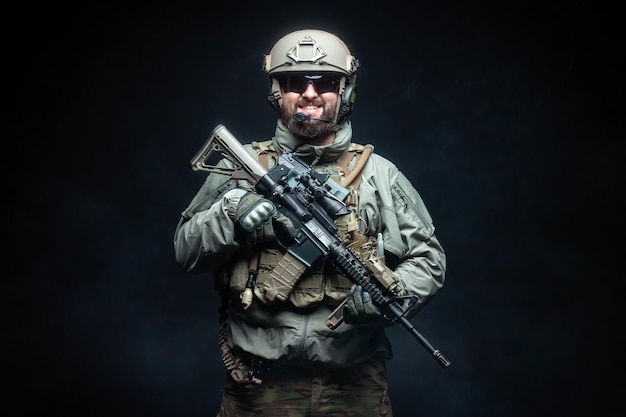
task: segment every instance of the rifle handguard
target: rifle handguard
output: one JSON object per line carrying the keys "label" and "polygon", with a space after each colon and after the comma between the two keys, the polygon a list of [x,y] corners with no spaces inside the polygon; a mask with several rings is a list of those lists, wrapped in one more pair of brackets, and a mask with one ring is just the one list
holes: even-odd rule
{"label": "rifle handguard", "polygon": [[400,279],[390,268],[385,265],[375,252],[372,252],[363,262],[369,267],[370,271],[381,285],[395,295],[399,295],[404,289],[404,285]]}

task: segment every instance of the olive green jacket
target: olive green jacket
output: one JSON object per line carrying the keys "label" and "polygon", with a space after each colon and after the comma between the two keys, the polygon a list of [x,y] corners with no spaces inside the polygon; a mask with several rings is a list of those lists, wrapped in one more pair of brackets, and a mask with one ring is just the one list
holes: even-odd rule
{"label": "olive green jacket", "polygon": [[[413,316],[444,285],[446,262],[445,253],[436,236],[432,219],[419,194],[409,181],[392,162],[373,152],[366,162],[358,189],[359,215],[365,220],[366,230],[362,230],[366,235],[375,236],[382,232],[386,257],[389,265],[403,282],[406,292],[420,298],[407,317]],[[310,309],[302,310],[253,302],[250,308],[244,310],[239,303],[232,303],[229,312],[229,345],[267,359],[303,366],[345,367],[364,361],[375,355],[382,355],[388,359],[392,357],[391,345],[385,332],[385,326],[351,325],[344,323],[334,330],[328,328],[325,322],[332,309],[324,303]],[[253,190],[246,181],[234,181],[221,174],[209,173],[205,182],[182,215],[174,234],[173,242],[176,261],[185,272],[196,273],[214,271],[230,262],[242,248],[235,225],[224,209],[223,195],[234,187]],[[352,140],[351,122],[347,120],[337,134],[334,143],[324,146],[300,145],[279,119],[272,142],[277,150],[294,152],[317,168],[335,163],[349,148]],[[250,144],[244,146],[252,155],[258,155]]]}

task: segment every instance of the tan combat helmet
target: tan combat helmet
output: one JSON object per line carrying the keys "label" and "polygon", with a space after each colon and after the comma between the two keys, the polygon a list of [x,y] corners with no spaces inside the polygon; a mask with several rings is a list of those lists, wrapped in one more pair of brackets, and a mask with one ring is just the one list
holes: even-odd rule
{"label": "tan combat helmet", "polygon": [[268,75],[270,84],[270,93],[267,99],[274,109],[280,114],[282,99],[280,87],[276,76],[288,73],[300,73],[307,74],[330,73],[338,74],[340,78],[339,98],[336,113],[337,123],[341,124],[352,111],[356,96],[356,74],[360,63],[351,53],[348,47],[340,38],[333,34],[322,30],[310,29],[305,29],[292,32],[284,36],[275,43],[269,54],[265,55],[263,70]]}

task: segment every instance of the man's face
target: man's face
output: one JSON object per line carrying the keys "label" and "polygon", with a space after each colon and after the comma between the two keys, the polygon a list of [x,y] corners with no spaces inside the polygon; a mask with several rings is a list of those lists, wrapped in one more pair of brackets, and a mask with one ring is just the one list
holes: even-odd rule
{"label": "man's face", "polygon": [[[290,132],[307,143],[324,144],[326,139],[337,131],[337,127],[335,119],[335,113],[337,106],[340,76],[317,74],[305,75],[299,74],[286,77],[279,77],[282,95],[282,112],[281,119]],[[295,113],[300,113],[311,118],[311,120],[297,121],[293,118]],[[329,139],[332,142],[334,136]]]}

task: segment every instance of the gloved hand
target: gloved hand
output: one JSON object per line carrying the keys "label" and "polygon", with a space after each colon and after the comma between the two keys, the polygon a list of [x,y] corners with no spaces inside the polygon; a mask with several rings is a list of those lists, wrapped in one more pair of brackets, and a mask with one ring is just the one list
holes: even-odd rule
{"label": "gloved hand", "polygon": [[384,325],[388,322],[384,317],[379,309],[374,305],[370,294],[363,290],[361,286],[354,286],[348,295],[347,298],[343,313],[345,323],[356,325],[367,324]]}
{"label": "gloved hand", "polygon": [[236,207],[235,214],[235,219],[246,232],[251,232],[261,228],[271,223],[271,219],[276,213],[276,208],[273,202],[264,198],[257,194],[249,192],[241,196],[241,197]]}
{"label": "gloved hand", "polygon": [[293,223],[291,219],[279,212],[273,202],[264,198],[256,193],[246,191],[239,189],[228,191],[224,197],[224,208],[229,218],[240,225],[242,229],[246,232],[252,244],[257,244],[270,241],[277,239],[281,244],[286,245],[291,244],[296,233]]}

